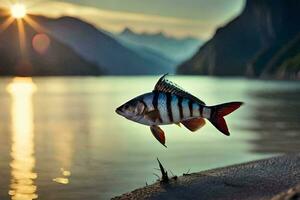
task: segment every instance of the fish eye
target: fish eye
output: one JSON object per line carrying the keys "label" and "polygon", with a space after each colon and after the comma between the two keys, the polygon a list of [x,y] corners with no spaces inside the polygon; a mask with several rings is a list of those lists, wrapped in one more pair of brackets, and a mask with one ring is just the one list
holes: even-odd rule
{"label": "fish eye", "polygon": [[125,105],[124,108],[127,109],[129,108],[129,105]]}

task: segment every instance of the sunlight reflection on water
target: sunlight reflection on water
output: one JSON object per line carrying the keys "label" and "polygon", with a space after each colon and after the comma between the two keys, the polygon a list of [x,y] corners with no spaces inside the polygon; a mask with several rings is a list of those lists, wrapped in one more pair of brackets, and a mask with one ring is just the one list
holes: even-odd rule
{"label": "sunlight reflection on water", "polygon": [[61,173],[61,176],[53,179],[53,181],[61,184],[69,184],[69,182],[70,182],[68,177],[72,176],[71,175],[71,172],[66,170],[63,168],[60,169]]}
{"label": "sunlight reflection on water", "polygon": [[16,78],[7,86],[7,90],[12,98],[12,106],[11,110],[12,122],[12,138],[11,155],[12,159],[10,163],[11,171],[11,182],[10,187],[9,194],[13,200],[30,200],[35,199],[39,196],[36,194],[37,188],[34,182],[38,175],[34,171],[35,166],[34,147],[34,132],[33,119],[32,96],[35,91],[36,91],[36,87],[31,78]]}

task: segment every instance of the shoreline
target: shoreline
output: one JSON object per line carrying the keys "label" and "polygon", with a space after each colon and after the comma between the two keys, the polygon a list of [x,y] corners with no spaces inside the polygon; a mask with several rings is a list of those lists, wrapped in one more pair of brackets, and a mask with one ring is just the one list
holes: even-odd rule
{"label": "shoreline", "polygon": [[155,200],[162,199],[178,200],[185,199],[203,199],[208,200],[213,199],[215,200],[220,199],[224,200],[259,199],[265,200],[274,199],[278,200],[300,198],[300,153],[286,155],[260,160],[204,171],[181,176],[176,179],[172,179],[172,177],[168,183],[157,182],[149,186],[143,187],[117,197],[111,198],[115,200],[136,199],[151,199]]}

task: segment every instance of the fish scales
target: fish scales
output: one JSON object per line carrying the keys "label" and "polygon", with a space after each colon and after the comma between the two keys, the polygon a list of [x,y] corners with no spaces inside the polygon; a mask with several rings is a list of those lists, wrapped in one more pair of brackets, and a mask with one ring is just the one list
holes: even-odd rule
{"label": "fish scales", "polygon": [[[161,120],[160,122],[163,123],[167,124],[172,123],[177,123],[183,120],[192,118],[193,117],[199,117],[200,115],[199,109],[202,107],[198,104],[187,98],[182,98],[177,96],[170,93],[160,93],[162,92],[158,93],[158,97],[157,108],[159,112]],[[155,97],[155,93],[153,96]]]}
{"label": "fish scales", "polygon": [[192,108],[193,113],[192,116],[195,117],[200,117],[200,108],[201,106],[199,104],[195,103],[193,103]]}
{"label": "fish scales", "polygon": [[160,92],[158,96],[158,105],[157,107],[163,124],[164,123],[168,123],[170,122],[167,106],[167,97],[165,93]]}
{"label": "fish scales", "polygon": [[153,101],[154,95],[153,93],[148,94],[150,95],[145,95],[143,99],[143,100],[145,103],[147,107],[148,112],[149,111],[153,111],[155,109],[153,105]]}
{"label": "fish scales", "polygon": [[180,114],[180,108],[178,104],[178,99],[179,99],[177,95],[172,94],[171,105],[172,113],[173,117],[173,121],[176,123],[180,122],[181,119]]}
{"label": "fish scales", "polygon": [[189,99],[185,98],[184,97],[182,103],[183,115],[183,119],[186,119],[190,117],[189,100],[190,101]]}

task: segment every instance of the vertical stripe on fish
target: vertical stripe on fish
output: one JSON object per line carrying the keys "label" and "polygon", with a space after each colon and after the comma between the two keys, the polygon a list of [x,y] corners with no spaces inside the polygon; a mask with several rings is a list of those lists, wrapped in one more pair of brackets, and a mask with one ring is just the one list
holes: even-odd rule
{"label": "vertical stripe on fish", "polygon": [[189,102],[190,100],[186,98],[184,98],[182,102],[183,116],[184,119],[191,117],[190,116]]}
{"label": "vertical stripe on fish", "polygon": [[200,117],[201,116],[200,113],[200,107],[198,103],[193,103],[192,109],[193,111],[193,117]]}
{"label": "vertical stripe on fish", "polygon": [[169,116],[169,121],[173,123],[174,122],[173,120],[172,105],[171,106],[172,97],[171,93],[166,93],[167,108],[168,118]]}
{"label": "vertical stripe on fish", "polygon": [[199,106],[199,109],[200,117],[203,117],[203,106]]}
{"label": "vertical stripe on fish", "polygon": [[167,98],[165,93],[159,93],[158,100],[158,109],[162,123],[168,123],[170,122],[168,113],[167,104]]}
{"label": "vertical stripe on fish", "polygon": [[[159,93],[158,92],[154,92],[153,101],[152,102],[154,109],[155,110],[159,110],[158,106],[159,104]],[[162,118],[161,117],[160,112],[157,113],[159,113],[158,120],[160,122],[162,122]]]}
{"label": "vertical stripe on fish", "polygon": [[173,118],[173,122],[176,122],[177,123],[181,121],[180,111],[179,100],[177,96],[176,95],[172,95],[171,104]]}
{"label": "vertical stripe on fish", "polygon": [[176,96],[178,100],[178,108],[180,115],[180,119],[183,119],[184,118],[183,113],[183,109],[182,105],[183,97],[179,96],[176,95]]}
{"label": "vertical stripe on fish", "polygon": [[188,106],[189,104],[190,117],[194,116],[193,115],[193,101],[191,100],[189,100]]}

